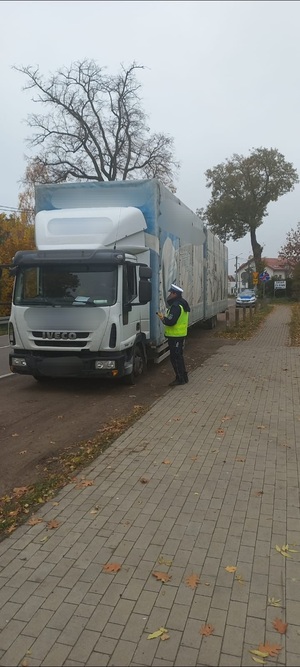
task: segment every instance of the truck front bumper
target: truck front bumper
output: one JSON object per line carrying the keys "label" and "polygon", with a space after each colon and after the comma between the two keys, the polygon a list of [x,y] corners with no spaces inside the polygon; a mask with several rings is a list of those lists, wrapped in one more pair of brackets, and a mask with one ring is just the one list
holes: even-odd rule
{"label": "truck front bumper", "polygon": [[111,378],[115,377],[120,378],[128,373],[128,361],[124,352],[102,353],[53,353],[47,353],[43,354],[29,351],[16,349],[9,356],[10,372],[26,375],[30,375],[37,378],[46,377],[56,378],[63,377],[68,378],[72,377],[83,378]]}

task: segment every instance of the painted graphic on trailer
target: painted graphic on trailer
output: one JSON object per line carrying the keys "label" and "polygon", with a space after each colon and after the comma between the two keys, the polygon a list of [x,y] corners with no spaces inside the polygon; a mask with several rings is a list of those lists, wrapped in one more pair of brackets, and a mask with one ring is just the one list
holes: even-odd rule
{"label": "painted graphic on trailer", "polygon": [[160,285],[160,310],[165,311],[167,307],[168,290],[173,282],[181,286],[184,292],[184,296],[191,306],[191,311],[190,322],[192,323],[195,317],[199,317],[199,308],[203,307],[203,245],[197,246],[188,245],[180,246],[180,240],[172,235],[161,232],[160,237],[160,243],[161,251],[160,253],[161,261],[159,281]]}

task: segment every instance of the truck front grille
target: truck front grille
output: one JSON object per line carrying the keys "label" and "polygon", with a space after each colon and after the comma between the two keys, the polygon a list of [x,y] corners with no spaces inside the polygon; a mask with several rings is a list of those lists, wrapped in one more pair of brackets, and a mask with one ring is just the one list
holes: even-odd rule
{"label": "truck front grille", "polygon": [[89,337],[89,332],[59,332],[55,331],[51,332],[36,331],[32,331],[33,340],[34,344],[38,347],[43,347],[74,348],[83,348],[87,346],[87,340]]}

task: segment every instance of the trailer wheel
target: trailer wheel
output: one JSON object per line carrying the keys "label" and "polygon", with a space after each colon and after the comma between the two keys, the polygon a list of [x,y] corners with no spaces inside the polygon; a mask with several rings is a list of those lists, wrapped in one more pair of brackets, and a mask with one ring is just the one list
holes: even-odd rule
{"label": "trailer wheel", "polygon": [[140,345],[136,345],[133,350],[133,368],[132,372],[128,375],[124,376],[123,380],[125,384],[129,385],[133,385],[140,376],[144,373],[146,368],[146,364],[144,354],[142,349]]}
{"label": "trailer wheel", "polygon": [[217,315],[215,315],[205,321],[205,328],[211,330],[215,328],[217,324]]}

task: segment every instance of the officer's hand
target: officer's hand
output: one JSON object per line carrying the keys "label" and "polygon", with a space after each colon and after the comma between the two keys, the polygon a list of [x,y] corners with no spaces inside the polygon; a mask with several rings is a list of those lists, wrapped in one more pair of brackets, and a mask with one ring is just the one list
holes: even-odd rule
{"label": "officer's hand", "polygon": [[158,312],[156,313],[160,320],[163,320],[164,319],[164,315],[160,312]]}

